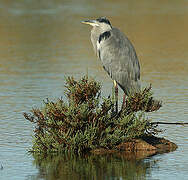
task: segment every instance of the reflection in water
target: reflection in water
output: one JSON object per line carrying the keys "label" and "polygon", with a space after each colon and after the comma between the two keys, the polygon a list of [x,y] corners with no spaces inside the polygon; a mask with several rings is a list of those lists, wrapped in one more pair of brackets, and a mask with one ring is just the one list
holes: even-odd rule
{"label": "reflection in water", "polygon": [[113,179],[124,179],[128,180],[137,179],[144,179],[149,176],[152,167],[156,166],[156,162],[153,160],[148,161],[140,160],[127,160],[126,156],[118,154],[98,155],[86,155],[82,157],[75,156],[71,154],[65,154],[67,155],[49,156],[38,156],[34,155],[34,163],[37,167],[40,172],[36,175],[32,176],[32,179],[36,180],[41,178],[44,179],[55,180],[60,179],[64,180],[73,179],[85,179],[87,180],[92,179],[96,180]]}

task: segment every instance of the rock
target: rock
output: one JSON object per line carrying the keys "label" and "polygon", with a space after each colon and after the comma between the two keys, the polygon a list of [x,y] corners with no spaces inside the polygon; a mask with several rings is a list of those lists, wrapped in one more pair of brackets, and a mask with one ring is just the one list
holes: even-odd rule
{"label": "rock", "polygon": [[144,137],[143,140],[155,147],[156,147],[157,152],[160,153],[170,152],[175,150],[179,147],[176,144],[164,138],[161,138],[153,136],[147,136],[149,137]]}
{"label": "rock", "polygon": [[141,139],[133,139],[131,140],[130,140],[120,144],[120,145],[117,146],[117,149],[121,151],[130,151],[132,152],[141,151],[156,150],[156,147],[152,146],[152,145]]}
{"label": "rock", "polygon": [[127,141],[120,144],[114,149],[112,150],[101,148],[96,149],[91,151],[91,153],[98,154],[118,154],[129,160],[132,159],[143,159],[149,156],[151,156],[159,153],[163,153],[170,152],[176,150],[178,146],[174,143],[166,139],[153,136],[147,136],[140,139],[135,139],[127,140]]}

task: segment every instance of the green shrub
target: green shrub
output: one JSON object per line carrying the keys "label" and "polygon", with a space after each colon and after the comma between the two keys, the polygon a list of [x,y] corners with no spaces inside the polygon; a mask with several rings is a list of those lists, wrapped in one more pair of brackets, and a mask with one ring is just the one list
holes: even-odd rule
{"label": "green shrub", "polygon": [[144,112],[158,110],[161,106],[161,102],[152,100],[151,87],[145,88],[142,92],[127,96],[125,108],[117,114],[112,113],[114,108],[114,103],[110,97],[107,98],[101,97],[101,84],[86,76],[77,81],[72,77],[68,77],[66,80],[66,89],[65,94],[68,100],[68,104],[61,99],[59,99],[55,102],[48,100],[44,102],[43,108],[39,109],[37,108],[33,108],[30,113],[24,113],[24,117],[35,125],[34,134],[34,142],[31,151],[44,153],[55,152],[72,151],[78,153],[89,151],[98,148],[114,149],[119,144],[128,139],[135,138],[141,138],[139,137],[154,135],[160,132],[154,124],[153,126],[145,116]]}

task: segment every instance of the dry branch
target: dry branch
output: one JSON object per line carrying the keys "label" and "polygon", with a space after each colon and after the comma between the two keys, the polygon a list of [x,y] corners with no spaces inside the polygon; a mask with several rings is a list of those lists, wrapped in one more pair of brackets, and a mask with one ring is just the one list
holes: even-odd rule
{"label": "dry branch", "polygon": [[176,122],[177,123],[164,122],[153,122],[151,123],[152,125],[157,124],[157,125],[161,124],[174,125],[188,125],[188,123],[183,123],[185,122],[180,123]]}

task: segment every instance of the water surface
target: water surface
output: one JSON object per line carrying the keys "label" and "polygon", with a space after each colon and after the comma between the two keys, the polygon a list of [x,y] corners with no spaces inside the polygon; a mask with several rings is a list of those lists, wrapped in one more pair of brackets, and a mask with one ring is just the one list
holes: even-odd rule
{"label": "water surface", "polygon": [[188,140],[187,135],[188,127],[176,126],[160,126],[167,130],[161,135],[175,142],[180,147],[174,152],[156,156],[140,161],[128,161],[120,157],[90,157],[98,160],[70,159],[59,157],[54,160],[43,161],[42,165],[26,152],[32,145],[32,136],[33,126],[23,118],[22,113],[29,110],[33,107],[40,107],[42,101],[46,98],[55,99],[63,95],[64,90],[64,82],[65,76],[72,75],[79,78],[82,74],[88,74],[103,82],[104,95],[110,95],[112,82],[103,69],[100,62],[94,55],[89,38],[90,27],[79,23],[84,19],[106,16],[111,20],[112,25],[120,28],[127,35],[134,45],[141,64],[141,78],[144,86],[152,83],[154,95],[163,101],[163,106],[160,111],[148,115],[155,121],[176,122],[176,121],[187,122],[188,112],[188,38],[187,34],[188,26],[188,2],[184,0],[180,1],[173,0],[135,1],[137,0],[120,1],[88,1],[84,0],[70,1],[53,1],[20,0],[10,1],[0,0],[0,7],[0,128],[0,164],[4,167],[0,172],[0,179],[52,179],[51,175],[55,180],[56,171],[49,171],[48,167],[59,167],[54,161],[62,164],[64,171],[57,177],[61,179],[70,179],[74,171],[76,178],[88,179],[88,173],[91,179],[125,179],[133,178],[138,179],[188,179]]}

